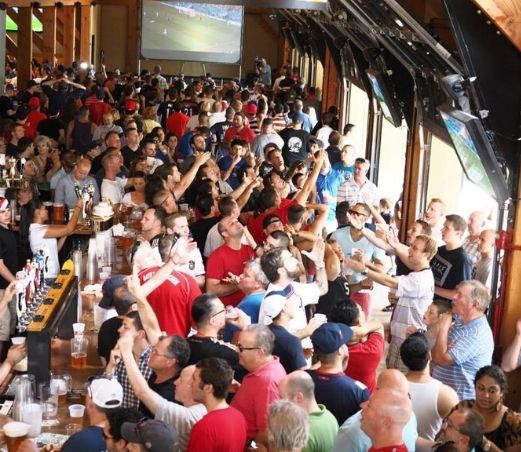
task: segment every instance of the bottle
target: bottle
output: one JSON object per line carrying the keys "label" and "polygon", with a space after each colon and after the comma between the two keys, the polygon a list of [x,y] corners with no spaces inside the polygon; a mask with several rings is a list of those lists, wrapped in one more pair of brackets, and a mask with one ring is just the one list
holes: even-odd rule
{"label": "bottle", "polygon": [[64,213],[63,224],[67,224],[69,220],[70,214],[68,206],[65,203],[64,209]]}

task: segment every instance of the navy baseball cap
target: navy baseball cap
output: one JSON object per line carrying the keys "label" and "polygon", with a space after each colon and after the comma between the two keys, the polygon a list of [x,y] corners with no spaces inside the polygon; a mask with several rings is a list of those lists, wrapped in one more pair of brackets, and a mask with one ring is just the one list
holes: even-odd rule
{"label": "navy baseball cap", "polygon": [[347,344],[351,339],[354,333],[346,324],[328,322],[321,325],[311,336],[312,343],[316,352],[320,354],[328,354],[336,352],[342,345]]}
{"label": "navy baseball cap", "polygon": [[115,275],[103,282],[102,291],[103,295],[101,300],[98,305],[99,307],[107,309],[113,305],[113,298],[114,290],[119,287],[123,286],[125,283],[125,275]]}

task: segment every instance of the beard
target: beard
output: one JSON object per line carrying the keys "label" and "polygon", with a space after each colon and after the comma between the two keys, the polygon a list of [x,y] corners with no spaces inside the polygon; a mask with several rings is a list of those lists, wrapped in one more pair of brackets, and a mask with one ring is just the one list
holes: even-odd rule
{"label": "beard", "polygon": [[298,265],[295,270],[292,271],[286,270],[288,277],[292,279],[296,279],[300,277],[302,273]]}

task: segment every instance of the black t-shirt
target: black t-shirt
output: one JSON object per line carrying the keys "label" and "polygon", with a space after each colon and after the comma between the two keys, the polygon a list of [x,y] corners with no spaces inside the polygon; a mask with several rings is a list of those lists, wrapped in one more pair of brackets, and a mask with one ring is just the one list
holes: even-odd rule
{"label": "black t-shirt", "polygon": [[396,272],[396,276],[408,275],[411,271],[402,261],[398,256],[395,256]]}
{"label": "black t-shirt", "polygon": [[174,101],[165,101],[161,103],[160,104],[157,110],[157,116],[158,116],[160,120],[159,121],[162,127],[166,129],[166,120],[170,114],[171,113],[173,112]]}
{"label": "black t-shirt", "polygon": [[114,347],[119,339],[119,335],[118,330],[122,324],[122,320],[118,317],[112,317],[104,322],[101,326],[98,335],[98,346],[97,350],[99,356],[103,357],[108,362],[110,359],[110,355],[111,351]]}
{"label": "black t-shirt", "polygon": [[54,140],[58,141],[60,134],[60,130],[63,130],[65,128],[63,122],[57,119],[48,118],[43,120],[39,122],[37,129],[40,135],[44,135]]}
{"label": "black t-shirt", "polygon": [[16,110],[13,100],[13,98],[6,96],[0,96],[0,117],[4,118],[5,119],[10,117],[7,113],[8,110]]}
{"label": "black t-shirt", "polygon": [[[175,399],[175,390],[174,381],[179,375],[175,375],[169,379],[164,381],[161,383],[156,383],[156,375],[153,371],[152,374],[148,380],[148,384],[151,389],[165,399],[174,403]],[[141,402],[140,403],[138,409],[145,417],[153,418],[154,416],[152,412]]]}
{"label": "black t-shirt", "polygon": [[124,165],[128,168],[130,168],[132,162],[139,157],[143,155],[139,147],[135,151],[131,149],[127,144],[126,146],[122,147],[121,149],[122,157],[123,155]]}
{"label": "black t-shirt", "polygon": [[333,281],[328,281],[328,292],[320,297],[317,304],[316,313],[320,313],[325,315],[329,318],[332,309],[341,302],[349,299],[350,293],[349,283],[344,276],[340,275]]}
{"label": "black t-shirt", "polygon": [[190,226],[190,230],[192,234],[192,238],[196,241],[198,247],[203,256],[206,238],[208,234],[210,229],[217,223],[218,223],[221,217],[215,216],[217,217],[213,217],[205,219],[201,219],[195,222]]}
{"label": "black t-shirt", "polygon": [[6,153],[8,157],[15,157],[17,153],[18,147],[12,143],[10,142],[9,141],[6,145]]}
{"label": "black t-shirt", "polygon": [[[0,258],[12,274],[16,276],[16,272],[20,269],[19,263],[16,237],[12,231],[3,227],[0,227]],[[0,289],[4,289],[7,287],[8,283],[4,278],[0,276]]]}
{"label": "black t-shirt", "polygon": [[212,357],[222,358],[229,363],[231,367],[236,368],[239,366],[239,359],[237,350],[229,343],[210,337],[204,337],[192,336],[187,339],[190,347],[190,357],[188,365],[195,364],[202,359]]}
{"label": "black t-shirt", "polygon": [[282,149],[282,154],[286,167],[290,167],[295,161],[302,161],[307,158],[308,154],[309,133],[302,129],[284,128],[279,134],[284,141],[284,145]]}
{"label": "black t-shirt", "polygon": [[341,161],[341,155],[340,157],[341,149],[337,146],[329,146],[326,150],[331,165],[333,165],[333,164]]}
{"label": "black t-shirt", "polygon": [[472,265],[471,261],[466,251],[461,247],[448,251],[445,246],[440,246],[436,254],[430,263],[434,278],[435,286],[447,289],[455,289],[460,282],[471,279]]}
{"label": "black t-shirt", "polygon": [[307,365],[300,339],[287,331],[284,327],[276,325],[270,325],[269,328],[275,336],[273,355],[278,356],[281,364],[288,374]]}

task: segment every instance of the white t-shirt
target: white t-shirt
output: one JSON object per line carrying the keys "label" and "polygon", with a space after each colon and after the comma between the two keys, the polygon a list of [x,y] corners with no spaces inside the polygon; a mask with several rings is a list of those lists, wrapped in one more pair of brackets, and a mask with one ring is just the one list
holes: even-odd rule
{"label": "white t-shirt", "polygon": [[105,200],[110,200],[114,204],[119,204],[122,200],[125,193],[125,187],[127,183],[127,178],[116,177],[114,181],[104,178],[101,185],[101,198]]}
{"label": "white t-shirt", "polygon": [[205,268],[202,259],[201,253],[199,249],[200,248],[196,248],[190,252],[189,258],[189,262],[181,266],[176,266],[176,270],[190,275],[194,277],[202,275],[205,275]]}
{"label": "white t-shirt", "polygon": [[434,294],[434,279],[431,268],[428,268],[420,271],[412,272],[407,275],[398,276],[398,287],[396,291],[396,295],[398,299],[391,322],[391,331],[392,337],[402,341],[406,339],[406,330],[408,326],[414,326],[420,328],[424,327],[423,320],[423,316],[428,307],[432,302]]}
{"label": "white t-shirt", "polygon": [[162,421],[174,427],[177,433],[177,448],[171,449],[174,450],[185,451],[188,445],[191,430],[193,426],[207,414],[207,410],[203,404],[197,404],[190,407],[186,407],[162,398],[155,414],[155,419]]}
{"label": "white t-shirt", "polygon": [[48,257],[47,266],[47,272],[45,275],[46,278],[54,278],[59,274],[60,270],[57,245],[57,238],[46,238],[44,237],[49,226],[36,223],[31,223],[29,230],[29,237],[31,250],[35,255],[37,248],[46,248]]}
{"label": "white t-shirt", "polygon": [[316,135],[316,139],[322,141],[325,147],[329,147],[329,136],[333,131],[333,130],[330,126],[324,125],[323,127],[318,130]]}
{"label": "white t-shirt", "polygon": [[[307,319],[305,309],[307,305],[319,303],[320,291],[318,285],[314,283],[309,283],[291,282],[295,293],[290,299],[296,304],[295,317],[289,322],[288,331],[293,334],[297,331],[306,327],[307,323]],[[286,287],[270,283],[266,291],[265,296],[271,292],[283,290]],[[265,324],[264,300],[260,306],[258,323]],[[303,348],[311,348],[312,346],[310,338],[308,337],[302,340],[302,344]]]}

